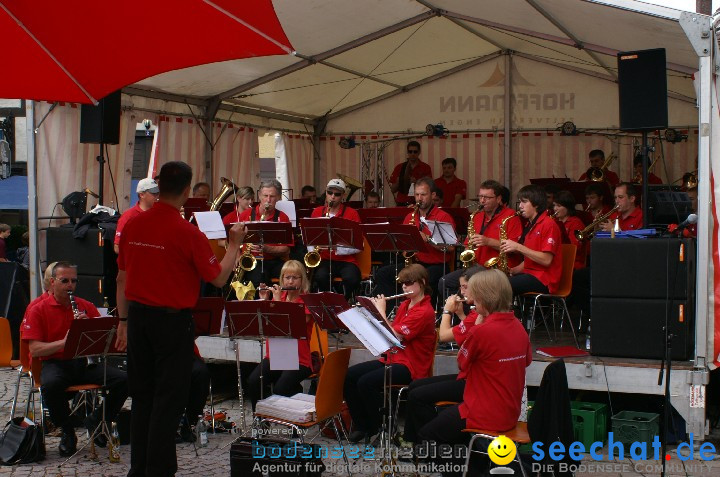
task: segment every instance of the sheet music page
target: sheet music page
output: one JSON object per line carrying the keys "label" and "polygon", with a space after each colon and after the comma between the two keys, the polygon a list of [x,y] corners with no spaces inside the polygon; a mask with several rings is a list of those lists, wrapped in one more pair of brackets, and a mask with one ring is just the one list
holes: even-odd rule
{"label": "sheet music page", "polygon": [[427,220],[424,217],[420,220],[427,225],[431,232],[431,239],[435,244],[458,245],[458,239],[453,225],[446,222]]}
{"label": "sheet music page", "polygon": [[276,202],[275,208],[285,213],[289,217],[292,227],[296,227],[297,223],[296,204],[291,200],[281,200]]}
{"label": "sheet music page", "polygon": [[193,214],[200,230],[205,234],[208,239],[226,239],[227,237],[224,225],[221,217],[219,211],[208,211],[206,212],[194,212]]}
{"label": "sheet music page", "polygon": [[367,310],[363,308],[358,308],[358,309],[372,325],[376,327],[386,338],[389,343],[396,347],[403,347],[401,343],[393,333],[389,330],[380,322]]}
{"label": "sheet music page", "polygon": [[347,327],[363,344],[375,357],[379,356],[384,352],[391,348],[392,346],[383,333],[379,331],[361,311],[361,308],[352,308],[343,312],[338,315],[343,322]]}
{"label": "sheet music page", "polygon": [[268,341],[270,360],[270,370],[299,370],[298,339],[286,338],[269,338]]}

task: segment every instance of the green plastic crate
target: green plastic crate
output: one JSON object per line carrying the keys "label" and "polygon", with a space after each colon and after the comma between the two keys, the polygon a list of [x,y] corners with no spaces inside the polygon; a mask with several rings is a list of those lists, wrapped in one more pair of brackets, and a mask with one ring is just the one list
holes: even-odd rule
{"label": "green plastic crate", "polygon": [[627,446],[635,442],[646,442],[650,446],[655,436],[659,434],[659,414],[651,413],[628,411],[622,411],[612,417],[612,429],[614,436],[614,441],[621,442]]}
{"label": "green plastic crate", "polygon": [[587,452],[593,442],[600,441],[604,443],[607,441],[607,430],[608,408],[605,404],[586,402],[580,402],[572,401],[571,408],[575,440],[582,442]]}

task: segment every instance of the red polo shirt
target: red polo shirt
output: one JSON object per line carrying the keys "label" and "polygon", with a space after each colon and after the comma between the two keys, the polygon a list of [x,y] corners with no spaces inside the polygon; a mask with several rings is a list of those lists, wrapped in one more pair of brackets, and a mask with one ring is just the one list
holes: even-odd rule
{"label": "red polo shirt", "polygon": [[[45,298],[40,297],[34,301],[34,306],[28,309],[27,315],[23,321],[21,333],[24,340],[32,341],[51,342],[63,339],[68,331],[73,320],[74,316],[71,306],[64,306],[57,302],[54,295],[47,294]],[[79,297],[74,297],[79,310],[91,318],[99,317],[100,313],[93,304]],[[63,349],[49,356],[40,357],[39,360],[59,359],[63,357]]]}
{"label": "red polo shirt", "polygon": [[436,186],[443,191],[443,207],[451,207],[454,201],[456,195],[460,194],[462,199],[466,199],[467,185],[465,181],[455,177],[449,182],[446,181],[442,175],[441,177],[434,180]]}
{"label": "red polo shirt", "polygon": [[120,252],[118,258],[118,268],[127,272],[125,292],[127,299],[151,306],[164,307],[179,309],[192,308],[196,303],[200,293],[200,280],[210,282],[220,274],[221,268],[210,246],[207,238],[198,228],[182,218],[177,209],[163,202],[157,202],[153,207],[129,222],[121,238]]}
{"label": "red polo shirt", "polygon": [[[345,204],[341,204],[339,212],[337,215],[331,214],[330,217],[335,216],[340,217],[360,223],[360,218],[358,212]],[[332,252],[332,260],[352,263],[358,266],[358,263],[356,254],[348,255],[337,255],[334,249]],[[311,217],[315,218],[320,217],[325,217],[327,212],[327,206],[321,206],[315,208],[312,212]],[[329,260],[331,254],[326,250],[321,250],[320,253],[322,260]]]}
{"label": "red polo shirt", "polygon": [[434,357],[436,341],[435,326],[435,314],[431,304],[431,297],[427,294],[421,301],[409,309],[410,299],[407,299],[400,304],[395,319],[392,324],[393,329],[402,337],[401,342],[405,348],[388,354],[388,362],[392,364],[401,364],[407,367],[413,380],[430,376]]}
{"label": "red polo shirt", "polygon": [[231,225],[231,224],[239,222],[238,217],[243,213],[238,213],[236,208],[229,213],[225,215],[222,219],[223,224],[226,225]]}
{"label": "red polo shirt", "polygon": [[144,212],[140,207],[139,203],[135,203],[137,204],[124,212],[121,216],[117,223],[115,236],[114,241],[115,246],[120,244],[121,235],[124,228],[128,221],[135,217]]}
{"label": "red polo shirt", "polygon": [[580,242],[576,239],[574,231],[583,230],[585,227],[584,223],[576,216],[569,216],[566,221],[561,223],[565,231],[563,238],[563,243],[567,243],[576,245],[577,249],[575,260],[574,269],[578,269],[585,268],[586,261],[587,245],[589,243],[587,240]]}
{"label": "red polo shirt", "polygon": [[[248,208],[240,214],[239,222],[259,221],[262,216],[262,212],[259,203],[257,206]],[[290,223],[289,217],[282,211],[275,209],[277,212],[277,220],[274,220],[275,216],[275,210],[270,216],[266,218],[266,221],[272,221]],[[285,246],[292,247],[295,243],[283,244],[270,244],[266,243],[265,245],[274,246]],[[263,254],[254,254],[255,257],[262,258]],[[269,254],[269,258],[277,258]],[[255,215],[253,220],[253,209],[255,213]]]}
{"label": "red polo shirt", "polygon": [[[410,171],[410,181],[413,182],[423,177],[432,177],[432,171],[430,165],[418,159],[418,162],[414,168]],[[414,196],[407,196],[409,189],[405,190],[398,190],[396,197],[396,201],[399,203],[403,203],[414,202]],[[398,164],[394,169],[389,180],[390,183],[397,184],[401,174],[403,166],[407,161]]]}
{"label": "red polo shirt", "polygon": [[[443,263],[444,259],[444,255],[442,251],[436,249],[430,245],[426,245],[425,250],[420,251],[415,255],[415,259],[419,262],[428,264]],[[451,223],[454,229],[455,226],[453,218],[448,213],[441,210],[432,205],[425,217],[428,220]],[[420,221],[420,212],[415,217],[414,225],[423,233],[430,235],[429,227]],[[410,224],[414,213],[412,212],[404,218],[403,224]],[[448,251],[448,261],[454,258],[454,254]]]}
{"label": "red polo shirt", "polygon": [[532,363],[532,350],[527,333],[512,312],[490,314],[480,325],[474,326],[458,353],[458,364],[460,371],[465,373],[467,379],[462,402],[459,407],[461,417],[466,419],[466,427],[498,431],[504,431],[514,428],[520,413],[520,405],[525,385],[525,369]]}
{"label": "red polo shirt", "polygon": [[[475,233],[497,240],[499,240],[501,223],[506,217],[515,215],[515,211],[507,207],[503,207],[498,211],[493,214],[487,215],[484,210],[476,214],[473,219],[474,229]],[[514,241],[518,241],[522,232],[522,226],[519,216],[514,219],[508,220],[506,225],[507,239]],[[479,265],[483,265],[488,260],[499,255],[499,251],[489,246],[483,246],[476,249],[476,261]],[[509,254],[508,261],[510,267],[518,265],[522,260],[521,254]],[[466,237],[465,243],[466,247],[468,242]]]}
{"label": "red polo shirt", "polygon": [[[603,171],[605,180],[607,182],[613,187],[614,187],[621,182],[617,174],[614,172],[607,169]],[[589,181],[585,172],[580,177],[578,181]]]}
{"label": "red polo shirt", "polygon": [[562,258],[559,252],[559,247],[561,243],[561,234],[560,229],[556,222],[548,216],[547,211],[544,211],[537,220],[525,237],[524,245],[532,250],[544,252],[550,252],[553,256],[551,263],[546,267],[541,265],[527,257],[524,258],[524,272],[534,276],[542,283],[548,287],[550,294],[556,291],[559,284],[562,271]]}
{"label": "red polo shirt", "polygon": [[617,210],[610,216],[610,220],[614,227],[615,219],[619,219],[619,226],[621,231],[625,231],[636,230],[642,229],[643,223],[643,216],[642,209],[636,206],[624,219]]}
{"label": "red polo shirt", "polygon": [[475,321],[478,319],[478,315],[474,308],[466,317],[465,319],[451,329],[456,342],[458,345],[462,345],[467,337],[469,332],[475,325]]}

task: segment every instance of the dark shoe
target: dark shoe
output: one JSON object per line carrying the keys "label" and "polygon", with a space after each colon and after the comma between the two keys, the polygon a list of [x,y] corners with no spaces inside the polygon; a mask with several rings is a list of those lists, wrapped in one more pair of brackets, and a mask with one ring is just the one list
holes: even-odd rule
{"label": "dark shoe", "polygon": [[368,437],[366,432],[357,430],[351,433],[348,438],[349,442],[353,443],[357,443],[363,441]]}
{"label": "dark shoe", "polygon": [[68,457],[72,455],[76,452],[77,448],[77,438],[75,434],[74,429],[71,431],[63,431],[60,442],[59,447],[59,451],[60,455],[64,457]]}
{"label": "dark shoe", "polygon": [[97,428],[101,421],[91,414],[84,419],[84,425],[88,432],[88,436],[92,436],[94,432],[98,429],[98,432],[96,433],[94,438],[94,442],[98,447],[105,448],[107,445],[107,437],[102,433],[102,429]]}

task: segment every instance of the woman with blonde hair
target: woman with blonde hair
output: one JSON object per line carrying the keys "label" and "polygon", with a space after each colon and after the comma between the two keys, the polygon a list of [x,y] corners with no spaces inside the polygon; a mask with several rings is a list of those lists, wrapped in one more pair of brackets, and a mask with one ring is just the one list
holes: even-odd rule
{"label": "woman with blonde hair", "polygon": [[249,186],[239,187],[235,195],[235,209],[223,217],[223,222],[225,225],[229,225],[233,223],[238,222],[238,218],[246,209],[250,208],[255,198],[255,193],[253,188]]}
{"label": "woman with blonde hair", "polygon": [[453,444],[466,444],[470,435],[461,431],[467,428],[483,429],[501,433],[515,427],[521,410],[521,404],[525,383],[525,371],[532,361],[532,350],[527,333],[512,311],[512,288],[506,275],[498,270],[486,270],[473,275],[469,280],[468,293],[473,296],[478,315],[485,316],[481,323],[472,327],[458,353],[458,366],[461,374],[465,375],[466,381],[462,403],[445,409],[434,419],[419,430],[420,441]]}
{"label": "woman with blonde hair", "polygon": [[[435,318],[431,300],[432,291],[428,284],[428,272],[422,265],[413,264],[401,269],[397,281],[402,284],[402,292],[411,293],[400,305],[392,325],[392,331],[405,347],[386,354],[388,358],[360,363],[348,369],[344,385],[344,394],[353,422],[354,430],[348,439],[352,442],[367,440],[379,431],[381,420],[379,409],[382,405],[385,363],[390,364],[393,384],[408,384],[413,380],[428,377],[431,373],[435,349]],[[382,294],[372,300],[382,317],[386,317],[386,300]]]}
{"label": "woman with blonde hair", "polygon": [[[261,395],[260,382],[260,375],[262,370],[264,388],[261,396],[266,397],[270,396],[270,385],[273,384],[273,393],[285,396],[291,396],[302,391],[301,382],[311,374],[311,357],[309,343],[314,323],[306,307],[305,311],[306,329],[306,339],[298,339],[299,370],[270,370],[270,363],[269,348],[266,347],[266,356],[263,360],[253,371],[248,379],[248,394],[254,408]],[[309,292],[309,281],[303,264],[296,260],[287,260],[281,269],[279,283],[267,288],[263,282],[260,286],[259,297],[263,300],[283,301],[293,303],[303,303],[300,295]]]}

